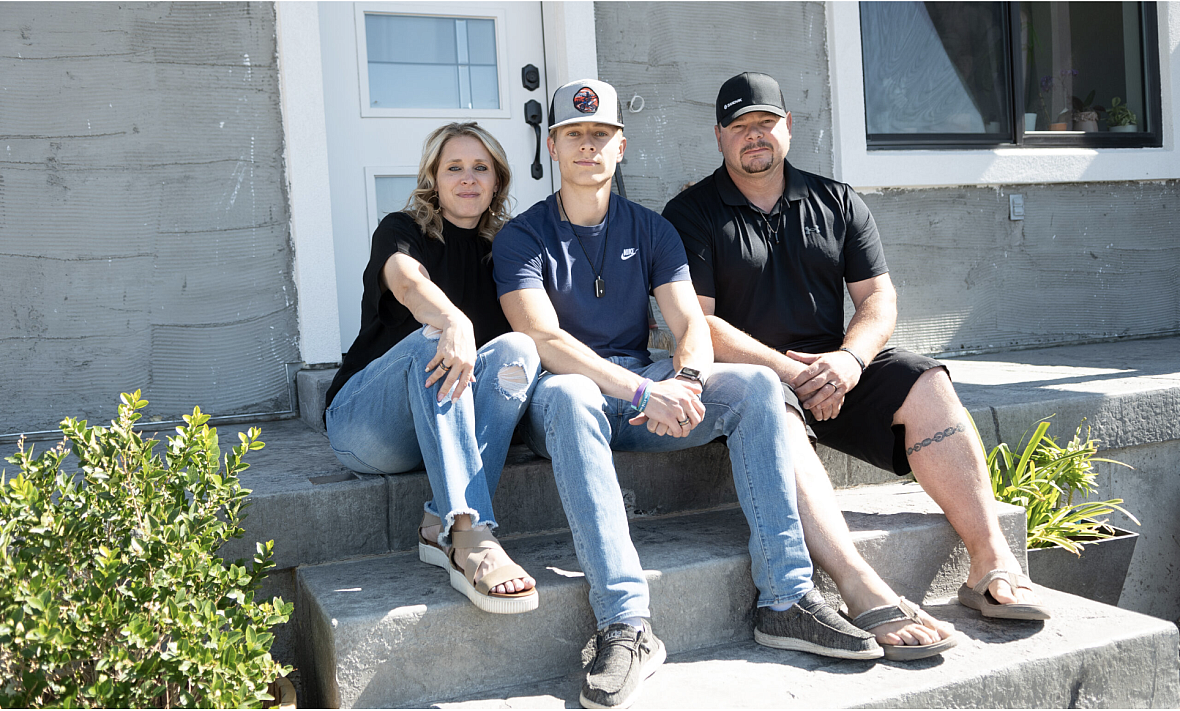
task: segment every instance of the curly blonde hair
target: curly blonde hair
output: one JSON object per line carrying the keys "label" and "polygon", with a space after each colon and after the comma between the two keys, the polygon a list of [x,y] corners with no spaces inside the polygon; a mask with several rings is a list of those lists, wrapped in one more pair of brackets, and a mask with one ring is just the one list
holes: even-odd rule
{"label": "curly blonde hair", "polygon": [[451,138],[470,137],[478,139],[491,155],[497,182],[497,188],[488,209],[482,215],[477,226],[479,236],[491,242],[496,234],[510,218],[509,190],[511,179],[511,174],[506,154],[500,143],[485,129],[474,122],[456,122],[442,126],[431,133],[425,142],[419,167],[417,187],[410,195],[405,210],[428,237],[444,242],[442,216],[437,193],[436,177],[444,146]]}

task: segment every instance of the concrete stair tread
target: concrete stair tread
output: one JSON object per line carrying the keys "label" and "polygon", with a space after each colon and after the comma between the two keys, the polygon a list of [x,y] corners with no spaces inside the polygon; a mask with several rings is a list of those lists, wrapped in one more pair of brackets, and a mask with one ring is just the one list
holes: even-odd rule
{"label": "concrete stair tread", "polygon": [[[450,587],[445,571],[419,562],[415,551],[298,568],[297,577],[299,624],[315,669],[303,668],[321,706],[412,706],[429,700],[455,681],[447,669],[417,661],[463,650],[450,667],[465,669],[462,692],[486,687],[519,667],[536,680],[557,674],[575,664],[594,622],[569,532],[504,538],[506,550],[537,579],[541,598],[538,611],[516,616],[484,615]],[[749,575],[748,528],[741,510],[727,508],[700,513],[632,519],[630,531],[651,584],[653,617],[661,626],[661,637],[674,653],[750,638],[755,590]],[[898,593],[915,600],[952,594],[966,575],[966,552],[944,517],[917,485],[895,484],[837,492],[860,551]],[[1023,541],[1024,521],[1019,508],[1003,506],[1000,523],[1011,540]],[[834,599],[834,587],[824,574],[817,573],[819,589]]]}
{"label": "concrete stair tread", "polygon": [[[814,655],[770,649],[747,641],[671,655],[667,663],[646,683],[634,708],[987,707],[999,708],[1170,707],[1180,703],[1180,685],[1174,660],[1160,669],[1161,655],[1175,655],[1177,631],[1171,623],[1040,587],[1037,593],[1054,608],[1054,618],[1043,623],[990,621],[953,601],[925,605],[933,616],[952,622],[962,635],[959,645],[939,657],[913,662],[861,662],[826,659]],[[506,687],[435,703],[436,708],[579,708],[580,670],[561,677],[531,684]]]}
{"label": "concrete stair tread", "polygon": [[[300,567],[300,580],[337,619],[366,619],[375,615],[397,614],[426,605],[435,610],[470,606],[466,598],[451,589],[445,571],[422,563],[415,550]],[[631,535],[646,570],[665,572],[688,568],[726,556],[745,557],[749,531],[743,512],[734,505],[710,511],[662,517],[631,519]],[[842,490],[836,493],[850,529],[859,543],[878,543],[901,531],[950,530],[943,514],[917,484],[910,483]],[[569,532],[500,537],[501,543],[514,560],[534,576],[542,593],[557,586],[583,586],[583,577]],[[1001,504],[1010,519],[1017,520],[1019,509]]]}
{"label": "concrete stair tread", "polygon": [[[339,618],[373,615],[373,605],[391,612],[428,603],[433,608],[470,605],[459,593],[436,595],[439,591],[451,591],[445,572],[419,562],[417,550],[302,567],[298,573],[312,587],[329,595],[320,599]],[[631,534],[646,570],[668,571],[689,567],[724,556],[745,554],[749,530],[742,511],[734,505],[715,510],[674,516],[631,519]],[[917,484],[909,483],[839,491],[837,495],[851,531],[862,541],[882,539],[899,530],[944,529],[947,525],[944,515]],[[506,536],[499,538],[513,559],[536,577],[542,590],[552,585],[581,584],[582,573],[568,532],[554,532],[549,534]],[[347,583],[362,579],[371,584],[360,589]]]}

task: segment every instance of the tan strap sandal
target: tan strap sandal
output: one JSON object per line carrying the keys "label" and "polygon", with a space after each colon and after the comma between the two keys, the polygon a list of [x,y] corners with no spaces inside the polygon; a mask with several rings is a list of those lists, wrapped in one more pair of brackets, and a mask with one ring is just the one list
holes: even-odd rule
{"label": "tan strap sandal", "polygon": [[[451,534],[452,548],[450,554],[450,580],[452,587],[462,593],[482,611],[499,614],[518,614],[536,609],[540,601],[536,588],[514,593],[494,593],[491,588],[511,580],[530,576],[522,567],[514,563],[505,564],[491,570],[476,583],[472,578],[491,550],[504,550],[489,530],[456,531],[452,529]],[[461,549],[469,550],[461,564],[456,559],[456,554]]]}
{"label": "tan strap sandal", "polygon": [[984,617],[1023,620],[1048,620],[1051,616],[1046,605],[1026,603],[1001,603],[994,598],[988,589],[990,584],[997,579],[1004,579],[1014,590],[1021,589],[1032,590],[1030,579],[1024,574],[1001,569],[989,571],[973,588],[964,583],[958,591],[959,602],[965,606],[980,611]]}
{"label": "tan strap sandal", "polygon": [[447,552],[434,540],[430,540],[423,535],[423,529],[433,526],[439,526],[441,531],[442,522],[439,517],[429,512],[425,512],[418,530],[418,543],[419,557],[421,561],[447,570],[450,566]]}

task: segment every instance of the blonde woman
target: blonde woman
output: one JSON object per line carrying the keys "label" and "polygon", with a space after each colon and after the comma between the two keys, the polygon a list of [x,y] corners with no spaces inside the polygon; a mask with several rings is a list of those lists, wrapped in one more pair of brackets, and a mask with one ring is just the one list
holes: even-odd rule
{"label": "blonde woman", "polygon": [[452,123],[433,131],[424,145],[417,186],[404,211],[388,214],[373,234],[370,260],[365,270],[360,330],[328,392],[325,420],[331,445],[341,463],[355,471],[370,474],[392,474],[426,468],[432,491],[419,532],[420,559],[448,570],[452,585],[485,612],[521,613],[538,607],[534,579],[513,563],[490,532],[497,526],[491,506],[514,428],[524,412],[539,372],[539,359],[531,338],[511,331],[497,300],[490,257],[492,239],[508,218],[510,174],[505,153],[496,139],[475,123]]}

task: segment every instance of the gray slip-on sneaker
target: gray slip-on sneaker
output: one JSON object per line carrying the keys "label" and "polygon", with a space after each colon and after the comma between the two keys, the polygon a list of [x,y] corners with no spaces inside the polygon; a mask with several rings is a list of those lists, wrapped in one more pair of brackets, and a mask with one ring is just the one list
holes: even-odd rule
{"label": "gray slip-on sneaker", "polygon": [[609,709],[630,707],[638,696],[644,681],[653,674],[666,659],[666,650],[662,642],[652,633],[650,622],[645,618],[642,629],[637,629],[628,624],[620,623],[613,624],[597,632],[593,642],[595,655],[589,666],[581,691],[580,702],[584,708]]}
{"label": "gray slip-on sneaker", "polygon": [[823,656],[847,659],[879,659],[885,654],[872,634],[856,627],[838,615],[824,600],[821,594],[814,588],[793,606],[787,610],[779,612],[766,607],[759,607],[756,614],[755,641],[762,645],[779,649],[808,652]]}

